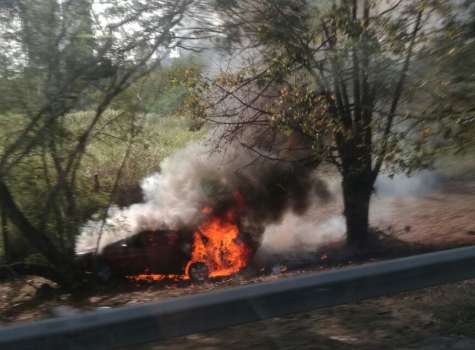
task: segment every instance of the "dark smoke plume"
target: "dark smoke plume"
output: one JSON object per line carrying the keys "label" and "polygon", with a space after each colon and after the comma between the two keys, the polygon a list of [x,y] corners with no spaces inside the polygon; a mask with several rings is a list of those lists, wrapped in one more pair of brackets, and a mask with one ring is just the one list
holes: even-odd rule
{"label": "dark smoke plume", "polygon": [[112,207],[105,222],[92,220],[86,224],[77,240],[76,253],[82,253],[95,250],[99,240],[98,252],[107,245],[145,230],[171,229],[175,230],[194,229],[203,219],[202,209],[209,206],[217,212],[236,205],[236,193],[240,194],[244,202],[243,208],[240,212],[240,219],[244,230],[257,236],[261,235],[267,225],[281,221],[284,214],[290,211],[298,215],[305,213],[316,197],[327,199],[329,195],[324,183],[317,178],[314,173],[315,163],[305,147],[297,146],[295,140],[289,143],[289,138],[283,138],[279,148],[253,147],[243,146],[242,140],[233,142],[222,149],[218,149],[212,139],[196,144],[192,144],[170,156],[161,163],[161,171],[146,178],[142,182],[144,201],[125,208]]}

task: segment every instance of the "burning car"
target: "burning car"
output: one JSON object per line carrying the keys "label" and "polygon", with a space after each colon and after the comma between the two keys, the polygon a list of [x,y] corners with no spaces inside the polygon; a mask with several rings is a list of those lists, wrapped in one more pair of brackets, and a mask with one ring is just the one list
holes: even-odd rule
{"label": "burning car", "polygon": [[165,279],[203,281],[209,278],[229,276],[237,273],[247,267],[255,249],[249,235],[241,232],[234,210],[230,209],[220,214],[215,214],[212,209],[205,208],[206,218],[195,229],[178,231],[168,230],[147,230],[105,246],[99,254],[90,253],[78,255],[78,259],[83,266],[102,280],[108,280],[114,277],[125,277],[135,280],[161,280]]}

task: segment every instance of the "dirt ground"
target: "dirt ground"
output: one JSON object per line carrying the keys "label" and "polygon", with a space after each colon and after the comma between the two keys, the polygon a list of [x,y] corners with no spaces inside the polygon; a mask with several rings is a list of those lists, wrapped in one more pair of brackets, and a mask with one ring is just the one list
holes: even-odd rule
{"label": "dirt ground", "polygon": [[399,239],[408,242],[414,242],[438,248],[454,246],[475,244],[475,181],[467,182],[450,181],[444,184],[436,190],[429,193],[416,196],[376,198],[373,202],[373,224],[386,231],[390,232]]}
{"label": "dirt ground", "polygon": [[[175,339],[156,345],[152,349],[239,349],[248,348],[271,349],[402,349],[475,349],[475,280],[439,287],[347,305],[240,326],[218,331]],[[427,195],[377,198],[373,204],[378,210],[373,223],[396,239],[434,249],[475,244],[475,182],[450,182]],[[236,277],[199,286],[187,283],[129,284],[73,295],[52,290],[44,285],[45,281],[39,278],[33,278],[4,282],[0,282],[0,326],[30,321],[42,318],[54,317],[58,306],[67,306],[81,310],[116,307],[121,305],[146,302],[244,284],[260,282],[308,272],[297,270],[279,274],[252,278]]]}

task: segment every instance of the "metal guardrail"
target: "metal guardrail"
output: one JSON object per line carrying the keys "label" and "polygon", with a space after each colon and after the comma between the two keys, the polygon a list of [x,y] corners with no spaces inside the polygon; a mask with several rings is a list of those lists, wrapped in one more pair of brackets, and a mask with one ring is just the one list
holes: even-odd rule
{"label": "metal guardrail", "polygon": [[28,324],[0,329],[0,349],[5,350],[81,349],[92,350],[113,349],[153,342],[173,337],[232,326],[243,323],[261,320],[293,313],[358,301],[364,299],[393,294],[467,279],[475,278],[475,247],[467,247],[345,268],[258,284],[242,286],[195,295],[174,298],[159,302],[68,316],[61,318],[39,321]]}

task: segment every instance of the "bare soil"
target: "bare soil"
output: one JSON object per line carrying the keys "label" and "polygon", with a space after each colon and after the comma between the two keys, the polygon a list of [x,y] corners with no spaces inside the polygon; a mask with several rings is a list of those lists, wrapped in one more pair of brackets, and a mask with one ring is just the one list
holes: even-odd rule
{"label": "bare soil", "polygon": [[475,244],[475,182],[462,182],[452,181],[444,184],[437,190],[423,195],[399,197],[376,198],[373,202],[373,224],[384,230],[391,232],[392,236],[406,242],[418,243],[429,247],[440,248]]}

